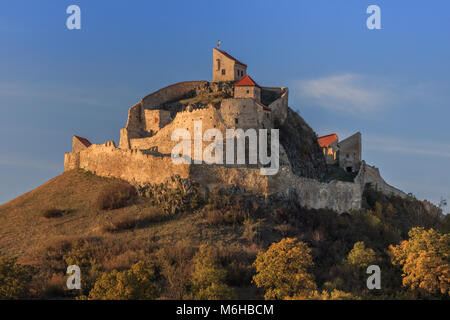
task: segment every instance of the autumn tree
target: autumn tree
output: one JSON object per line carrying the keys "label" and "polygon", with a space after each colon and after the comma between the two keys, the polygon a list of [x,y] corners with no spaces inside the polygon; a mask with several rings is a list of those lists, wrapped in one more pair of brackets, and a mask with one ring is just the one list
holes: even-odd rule
{"label": "autumn tree", "polygon": [[4,256],[0,258],[0,299],[18,299],[22,297],[26,288],[26,286],[32,278],[32,267],[28,266],[24,266],[17,263],[16,258]]}
{"label": "autumn tree", "polygon": [[216,255],[215,256],[213,247],[202,245],[194,257],[194,269],[192,273],[192,298],[202,300],[210,300],[231,299],[235,298],[234,290],[225,284],[225,279],[227,274],[226,270],[219,265]]}
{"label": "autumn tree", "polygon": [[131,266],[130,269],[120,272],[114,270],[108,273],[103,273],[95,283],[93,289],[90,291],[88,299],[93,300],[126,300],[131,299],[135,300],[140,299],[154,299],[158,297],[159,291],[155,283],[156,277],[156,272],[155,267],[152,263],[145,261],[141,261]]}
{"label": "autumn tree", "polygon": [[439,294],[450,295],[450,234],[442,234],[432,229],[426,230],[421,227],[417,227],[410,230],[409,235],[409,240],[402,241],[399,245],[389,247],[392,263],[401,267],[403,272],[402,286],[408,287],[413,290],[418,290],[421,294],[432,295]]}
{"label": "autumn tree", "polygon": [[348,264],[355,266],[359,268],[364,269],[375,262],[376,262],[376,255],[374,250],[370,248],[366,248],[364,242],[360,241],[355,243],[353,249],[349,253],[345,261]]}
{"label": "autumn tree", "polygon": [[300,299],[305,298],[317,288],[313,276],[309,273],[309,269],[313,267],[314,265],[311,255],[311,251],[307,244],[299,241],[295,238],[286,238],[277,243],[273,243],[266,252],[259,252],[254,263],[257,274],[252,278],[257,286],[266,289],[265,295],[265,299],[285,299],[294,297]]}

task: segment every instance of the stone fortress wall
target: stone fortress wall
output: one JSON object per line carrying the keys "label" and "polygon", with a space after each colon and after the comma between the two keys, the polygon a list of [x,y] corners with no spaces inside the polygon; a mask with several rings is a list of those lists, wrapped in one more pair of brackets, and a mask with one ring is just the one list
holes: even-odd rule
{"label": "stone fortress wall", "polygon": [[65,153],[65,171],[78,168],[84,169],[102,177],[119,178],[127,181],[135,185],[143,185],[148,183],[157,184],[165,182],[174,175],[178,175],[182,178],[190,178],[199,182],[207,191],[219,186],[237,185],[249,191],[261,193],[266,195],[275,194],[284,194],[288,197],[296,197],[302,206],[316,209],[329,208],[339,212],[347,212],[361,208],[361,188],[359,184],[339,181],[333,181],[329,183],[322,183],[316,180],[304,178],[294,175],[288,166],[281,167],[279,173],[273,176],[262,176],[258,168],[202,164],[198,165],[174,164],[169,156],[158,156],[145,153],[139,150],[131,150],[116,148],[113,141],[100,145],[92,145],[76,153]]}
{"label": "stone fortress wall", "polygon": [[122,149],[115,146],[114,142],[110,141],[100,145],[94,144],[87,148],[76,153],[65,153],[65,171],[73,169],[80,168],[91,172],[99,176],[111,178],[119,178],[127,181],[135,185],[142,185],[149,182],[158,184],[164,182],[172,176],[177,175],[183,178],[189,178],[189,166],[183,164],[175,165],[172,161],[170,157],[158,156],[146,154],[139,150]]}
{"label": "stone fortress wall", "polygon": [[144,97],[141,101],[136,104],[129,109],[126,127],[120,130],[120,139],[119,148],[130,149],[129,139],[140,137],[146,133],[142,130],[145,119],[145,109],[154,109],[164,103],[180,98],[198,86],[207,83],[207,81],[187,81],[170,85]]}
{"label": "stone fortress wall", "polygon": [[408,197],[406,193],[388,184],[381,176],[378,168],[366,164],[364,160],[361,162],[361,166],[357,176],[356,176],[354,181],[359,184],[363,189],[366,184],[371,184],[375,189],[380,191],[388,195],[392,194],[404,198]]}
{"label": "stone fortress wall", "polygon": [[[387,184],[381,177],[377,168],[366,165],[364,160],[354,182],[333,181],[326,183],[298,176],[292,172],[292,166],[284,148],[280,144],[280,171],[272,176],[261,175],[259,165],[218,165],[196,164],[175,164],[170,157],[173,148],[179,141],[171,141],[172,133],[177,129],[186,129],[194,139],[194,121],[202,121],[202,133],[208,129],[216,128],[224,134],[226,129],[241,128],[268,129],[281,126],[285,122],[288,112],[288,87],[255,87],[248,94],[253,97],[245,97],[247,91],[242,92],[233,98],[222,99],[219,107],[210,104],[201,108],[189,109],[176,113],[173,120],[169,111],[158,109],[161,105],[181,98],[193,90],[208,83],[207,81],[189,81],[174,84],[161,89],[145,97],[129,109],[126,126],[120,132],[120,141],[118,149],[112,141],[102,144],[92,144],[86,139],[74,135],[72,153],[65,153],[65,171],[80,168],[101,176],[120,178],[136,185],[163,183],[174,175],[195,180],[208,190],[218,186],[237,185],[249,190],[267,195],[284,193],[287,197],[295,197],[305,207],[318,209],[329,208],[341,213],[360,209],[363,189],[367,183],[372,183],[380,190],[388,194],[405,195],[403,192]],[[213,70],[214,77],[221,80],[223,75],[236,80],[246,75],[246,66],[224,52],[214,49]],[[226,69],[224,74],[218,69],[217,59],[221,60],[220,67]],[[195,158],[192,145],[190,157]],[[237,89],[246,91],[249,86]],[[203,148],[210,144],[203,142]]]}

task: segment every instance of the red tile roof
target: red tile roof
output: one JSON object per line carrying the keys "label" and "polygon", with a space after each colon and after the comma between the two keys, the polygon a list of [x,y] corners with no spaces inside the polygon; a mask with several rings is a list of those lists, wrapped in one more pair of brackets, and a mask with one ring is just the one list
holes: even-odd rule
{"label": "red tile roof", "polygon": [[91,142],[85,138],[74,135],[75,139],[76,138],[83,144],[87,147],[89,147],[91,144]]}
{"label": "red tile roof", "polygon": [[232,86],[254,86],[261,87],[249,76],[247,75],[241,79]]}
{"label": "red tile roof", "polygon": [[245,67],[247,67],[247,65],[241,62],[226,52],[222,50],[215,48],[214,49],[218,51],[230,59],[231,59],[236,62],[236,63],[241,65]]}
{"label": "red tile roof", "polygon": [[335,134],[332,134],[324,136],[318,138],[318,142],[321,147],[323,148],[327,147],[332,143],[336,141],[338,141],[338,136]]}

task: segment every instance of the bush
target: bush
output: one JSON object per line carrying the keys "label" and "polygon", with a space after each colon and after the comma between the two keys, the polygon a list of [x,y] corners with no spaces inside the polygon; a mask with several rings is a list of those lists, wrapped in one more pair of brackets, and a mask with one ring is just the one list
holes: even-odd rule
{"label": "bush", "polygon": [[112,221],[105,224],[101,227],[101,231],[104,233],[115,233],[128,230],[135,228],[136,224],[136,218],[131,216],[125,216],[114,219],[113,221]]}
{"label": "bush", "polygon": [[203,205],[204,200],[200,190],[200,186],[199,184],[188,179],[183,179],[178,175],[172,176],[167,182],[160,184],[149,184],[140,188],[139,189],[139,194],[150,199],[151,204],[161,209],[165,213],[169,215],[173,215],[181,213],[187,213],[195,211]]}
{"label": "bush", "polygon": [[155,265],[147,261],[139,261],[129,269],[121,272],[114,270],[108,273],[103,273],[95,283],[93,288],[90,292],[88,298],[90,300],[120,300],[131,299],[135,300],[148,299],[156,299],[159,295],[159,290],[156,284],[157,275]]}
{"label": "bush", "polygon": [[33,268],[29,266],[24,266],[16,263],[16,258],[5,257],[0,257],[0,299],[18,299],[24,297],[27,284],[29,283],[32,277]]}
{"label": "bush", "polygon": [[96,205],[99,210],[109,210],[121,208],[127,205],[136,195],[136,191],[134,187],[129,184],[125,182],[122,182],[109,185],[102,190],[97,199]]}
{"label": "bush", "polygon": [[250,244],[256,244],[260,243],[261,239],[261,235],[260,230],[262,221],[261,220],[255,221],[251,219],[248,219],[244,221],[244,229],[242,237]]}
{"label": "bush", "polygon": [[206,206],[202,213],[204,219],[205,219],[207,224],[212,225],[238,225],[242,224],[248,215],[244,212],[240,210],[232,208],[232,209],[222,211],[218,209],[208,209],[211,207]]}
{"label": "bush", "polygon": [[113,233],[120,232],[137,228],[141,228],[149,225],[150,224],[164,221],[170,218],[170,216],[162,213],[155,208],[150,209],[152,210],[140,215],[125,215],[115,218],[111,221],[104,224],[100,229],[103,233]]}
{"label": "bush", "polygon": [[192,258],[194,254],[194,251],[191,243],[188,240],[183,242],[179,242],[174,245],[164,247],[157,253],[161,267],[161,273],[165,278],[168,285],[166,288],[165,296],[168,298],[179,300],[186,298],[190,280],[192,267]]}
{"label": "bush", "polygon": [[41,214],[44,218],[48,219],[61,217],[67,211],[54,208],[47,208],[49,209],[44,209]]}
{"label": "bush", "polygon": [[215,254],[213,248],[202,245],[194,258],[194,269],[192,275],[192,298],[202,300],[213,300],[232,299],[236,297],[233,289],[227,286],[224,282],[227,274],[226,270],[221,267]]}

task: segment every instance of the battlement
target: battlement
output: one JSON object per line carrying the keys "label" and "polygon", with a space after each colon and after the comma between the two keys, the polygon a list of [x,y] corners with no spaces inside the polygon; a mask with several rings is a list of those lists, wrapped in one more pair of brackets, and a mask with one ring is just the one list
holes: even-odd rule
{"label": "battlement", "polygon": [[[120,130],[120,141],[118,149],[112,140],[102,144],[92,144],[86,139],[74,135],[72,152],[65,154],[65,171],[79,168],[90,171],[100,176],[120,178],[137,185],[163,183],[175,175],[196,180],[207,190],[217,186],[237,185],[264,194],[282,193],[288,196],[295,196],[304,207],[317,208],[328,208],[341,212],[359,209],[361,205],[362,191],[367,183],[374,183],[384,191],[402,195],[403,193],[384,182],[376,168],[368,166],[363,162],[362,167],[354,182],[333,181],[325,183],[299,176],[298,172],[304,173],[313,172],[315,178],[320,176],[316,171],[325,166],[325,158],[313,160],[312,154],[316,157],[323,157],[316,140],[316,136],[303,119],[297,120],[288,119],[288,112],[295,119],[294,113],[288,106],[289,91],[287,87],[261,87],[250,77],[246,75],[247,66],[222,50],[213,49],[213,82],[201,81],[190,81],[173,84],[148,95],[129,109],[126,126]],[[280,145],[279,150],[280,169],[277,174],[270,176],[261,175],[258,165],[238,165],[176,164],[172,161],[171,154],[174,147],[179,142],[171,139],[173,131],[184,128],[194,138],[190,142],[195,143],[194,124],[201,121],[201,137],[206,130],[214,128],[224,132],[228,129],[264,129],[283,128],[286,122],[288,137],[281,137],[287,149]],[[350,157],[346,158],[345,165],[359,170],[360,161],[361,137],[357,135],[353,138],[344,140],[342,144],[347,146],[348,152],[358,154],[350,164]],[[288,140],[298,139],[307,144],[307,149]],[[305,164],[292,163],[300,158]],[[298,171],[304,166],[308,169]],[[299,154],[308,151],[307,155]]]}

